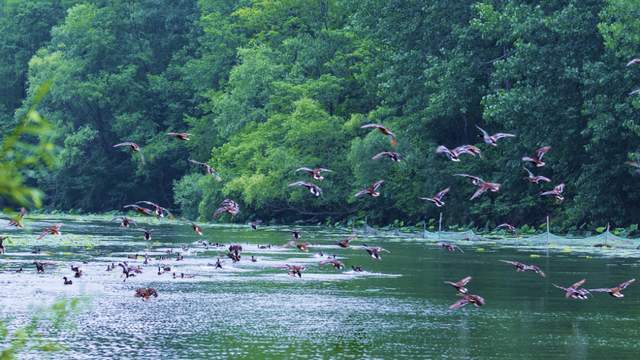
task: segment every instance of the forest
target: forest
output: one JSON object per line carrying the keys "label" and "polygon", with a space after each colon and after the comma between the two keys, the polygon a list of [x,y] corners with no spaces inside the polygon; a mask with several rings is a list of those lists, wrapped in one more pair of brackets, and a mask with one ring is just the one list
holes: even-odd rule
{"label": "forest", "polygon": [[[127,0],[4,0],[0,9],[0,127],[4,140],[36,109],[48,125],[39,140],[32,135],[21,148],[27,169],[13,175],[2,166],[3,183],[17,179],[42,192],[43,209],[84,213],[113,211],[140,200],[155,201],[186,218],[210,221],[215,210],[226,197],[239,203],[241,211],[234,219],[225,215],[221,221],[243,222],[260,219],[268,223],[350,223],[363,220],[380,225],[434,223],[442,212],[446,223],[485,228],[504,223],[540,225],[549,214],[555,227],[568,230],[637,224],[640,211],[640,178],[633,164],[640,159],[640,97],[632,92],[640,87],[640,64],[626,64],[640,54],[640,3],[636,0],[554,0],[542,2],[519,0],[387,0]],[[551,179],[551,183],[529,184],[522,157],[550,145],[544,167],[528,169]],[[299,180],[312,181],[299,167],[326,168],[319,198],[289,184]],[[478,145],[483,155],[454,162],[435,152],[438,145],[454,148],[464,144]],[[457,173],[467,173],[501,184],[501,190],[469,201],[475,189]],[[477,125],[491,133],[515,133],[496,147],[485,145]],[[353,194],[380,179],[386,180],[378,198],[356,198]],[[360,127],[369,123],[384,124],[398,136],[395,148],[381,133]],[[560,183],[566,184],[562,203],[538,194]],[[450,186],[442,209],[422,199]],[[127,141],[138,143],[145,159],[112,146]],[[398,151],[400,162],[371,158],[380,151]],[[211,176],[190,159],[210,165],[220,177]],[[35,196],[2,199],[5,208]],[[189,142],[167,136],[167,132],[188,132]]]}

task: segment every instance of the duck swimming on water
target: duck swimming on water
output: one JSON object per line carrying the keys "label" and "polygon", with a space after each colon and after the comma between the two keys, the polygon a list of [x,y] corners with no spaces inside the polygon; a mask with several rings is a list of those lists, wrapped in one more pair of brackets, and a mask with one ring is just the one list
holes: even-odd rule
{"label": "duck swimming on water", "polygon": [[137,288],[135,292],[135,297],[140,297],[144,301],[148,301],[151,296],[158,297],[158,295],[157,291],[153,288]]}
{"label": "duck swimming on water", "polygon": [[65,275],[65,277],[63,277],[64,283],[64,285],[71,285],[73,284],[72,280],[68,279]]}

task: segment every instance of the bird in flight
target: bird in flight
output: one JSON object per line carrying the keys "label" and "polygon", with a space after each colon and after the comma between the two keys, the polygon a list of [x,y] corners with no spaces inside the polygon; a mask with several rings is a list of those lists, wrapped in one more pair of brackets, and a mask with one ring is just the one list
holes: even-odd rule
{"label": "bird in flight", "polygon": [[204,235],[203,234],[203,231],[201,227],[198,225],[194,223],[191,223],[192,228],[194,232],[200,236]]}
{"label": "bird in flight", "polygon": [[372,258],[376,260],[382,260],[381,253],[384,252],[390,253],[390,251],[380,247],[369,247],[365,244],[362,245],[367,252]]}
{"label": "bird in flight", "polygon": [[114,148],[121,147],[129,147],[132,152],[134,153],[138,153],[140,156],[141,160],[144,165],[145,161],[143,154],[139,145],[133,142],[124,142],[113,145]]}
{"label": "bird in flight", "polygon": [[63,224],[55,224],[42,230],[41,234],[38,236],[37,240],[39,240],[43,238],[48,235],[61,235],[61,228]]}
{"label": "bird in flight", "polygon": [[613,297],[618,298],[623,298],[624,294],[621,293],[625,289],[634,282],[635,282],[635,279],[631,279],[622,283],[615,287],[611,288],[607,288],[589,289],[590,292],[606,292]]}
{"label": "bird in flight", "polygon": [[322,172],[331,172],[333,171],[325,168],[318,167],[316,168],[301,167],[297,169],[296,168],[295,172],[303,171],[307,173],[315,180],[322,180],[325,178],[322,176]]}
{"label": "bird in flight", "polygon": [[553,190],[548,191],[540,193],[540,196],[553,196],[560,202],[561,202],[565,199],[562,195],[565,185],[566,184],[562,183],[556,186],[555,186]]}
{"label": "bird in flight", "polygon": [[287,186],[292,187],[304,187],[309,190],[310,193],[317,197],[321,196],[322,194],[322,189],[318,186],[314,184],[308,182],[300,181],[296,181],[298,182],[291,183]]}
{"label": "bird in flight", "polygon": [[379,190],[382,186],[384,184],[384,180],[379,180],[374,183],[368,187],[362,190],[361,190],[355,194],[355,197],[359,197],[364,195],[368,195],[372,197],[376,197],[380,196],[380,194]]}
{"label": "bird in flight", "polygon": [[394,162],[398,162],[402,161],[400,155],[396,152],[388,151],[384,151],[377,154],[372,157],[372,160],[377,160],[382,158],[385,157],[389,158],[389,159]]}
{"label": "bird in flight", "polygon": [[293,265],[285,264],[284,267],[287,271],[288,275],[293,277],[297,276],[301,278],[302,274],[302,273],[305,269],[305,267],[300,265]]}
{"label": "bird in flight", "polygon": [[190,138],[191,134],[186,132],[171,132],[167,133],[168,136],[173,137],[179,140],[186,141],[190,140]]}
{"label": "bird in flight", "polygon": [[189,158],[189,162],[200,166],[204,168],[206,173],[211,176],[217,181],[221,181],[221,178],[216,170],[211,166],[206,163],[201,162],[190,159]]}
{"label": "bird in flight", "polygon": [[445,203],[443,200],[444,196],[450,191],[450,187],[446,187],[448,188],[442,190],[432,197],[431,198],[427,197],[420,197],[419,199],[425,200],[434,203],[437,207],[441,207],[445,205]]}
{"label": "bird in flight", "polygon": [[515,233],[516,231],[516,227],[508,223],[504,223],[499,225],[495,228],[498,230],[499,229],[504,229],[509,232],[511,233]]}
{"label": "bird in flight", "polygon": [[136,224],[134,220],[125,216],[119,216],[121,217],[116,217],[111,220],[112,222],[116,220],[120,223],[120,227],[127,228],[131,226],[129,225],[134,225]]}
{"label": "bird in flight", "polygon": [[545,273],[541,270],[541,268],[535,265],[530,265],[515,261],[501,260],[500,261],[511,265],[515,268],[517,272],[523,272],[530,271],[540,275],[540,276],[545,277]]}
{"label": "bird in flight", "polygon": [[321,261],[320,260],[320,265],[326,265],[328,264],[333,266],[334,268],[339,270],[344,268],[344,263],[336,259],[332,258],[333,259],[329,259]]}
{"label": "bird in flight", "polygon": [[26,214],[26,210],[23,206],[20,210],[20,211],[16,217],[12,219],[10,219],[8,225],[17,228],[23,228],[24,226],[23,221],[24,217]]}
{"label": "bird in flight", "polygon": [[640,64],[640,58],[635,58],[631,60],[626,64],[626,66],[630,66],[636,64]]}
{"label": "bird in flight", "polygon": [[129,204],[122,207],[126,209],[130,208],[139,213],[144,215],[153,216],[154,214],[153,210],[134,204]]}
{"label": "bird in flight", "polygon": [[471,155],[475,157],[476,155],[481,156],[481,150],[477,147],[473,145],[463,145],[450,150],[445,146],[441,145],[436,148],[436,153],[442,153],[446,155],[451,161],[458,162],[460,161],[460,155],[465,154]]}
{"label": "bird in flight", "polygon": [[478,295],[457,293],[462,298],[457,301],[448,308],[455,310],[463,307],[469,304],[473,304],[477,308],[478,308],[486,304],[484,298]]}
{"label": "bird in flight", "polygon": [[535,154],[531,157],[526,156],[522,157],[522,161],[529,162],[533,164],[537,167],[541,167],[545,165],[546,164],[542,160],[544,156],[551,148],[550,146],[543,146],[545,147],[538,148],[535,152]]}
{"label": "bird in flight", "polygon": [[530,170],[525,167],[523,167],[526,172],[527,172],[528,176],[526,179],[531,183],[535,184],[539,184],[541,182],[548,182],[552,181],[548,178],[543,176],[537,176],[533,174]]}
{"label": "bird in flight", "polygon": [[579,281],[566,288],[555,284],[551,284],[555,287],[561,289],[565,292],[565,297],[568,299],[586,300],[590,294],[589,290],[581,287],[586,282],[586,278]]}
{"label": "bird in flight", "polygon": [[487,182],[478,177],[466,174],[454,174],[454,176],[459,176],[467,178],[471,180],[472,184],[477,186],[478,188],[469,200],[474,200],[488,191],[494,192],[498,192],[502,184],[496,183]]}
{"label": "bird in flight", "polygon": [[456,282],[448,281],[444,281],[444,283],[449,285],[453,287],[457,290],[457,292],[464,294],[468,293],[468,288],[467,290],[466,286],[472,279],[471,275],[466,277]]}
{"label": "bird in flight", "polygon": [[351,241],[357,237],[358,236],[354,234],[337,242],[337,245],[342,248],[348,248],[350,245],[350,241]]}
{"label": "bird in flight", "polygon": [[240,211],[240,208],[238,204],[234,201],[229,199],[225,199],[216,210],[213,215],[214,219],[226,212],[233,216],[237,215]]}
{"label": "bird in flight", "polygon": [[497,133],[493,135],[489,135],[485,130],[480,127],[476,125],[476,129],[477,127],[481,132],[482,133],[484,142],[495,147],[497,147],[497,141],[501,139],[506,138],[516,137],[516,135],[508,133]]}
{"label": "bird in flight", "polygon": [[363,128],[373,128],[378,130],[383,134],[390,137],[391,144],[394,146],[398,145],[397,144],[397,140],[396,136],[391,130],[384,126],[379,124],[375,124],[371,123],[373,124],[366,124],[360,127]]}
{"label": "bird in flight", "polygon": [[167,216],[172,218],[173,216],[169,210],[155,203],[148,201],[139,201],[135,203],[138,204],[144,204],[152,206],[154,209],[153,211],[156,217],[161,218]]}

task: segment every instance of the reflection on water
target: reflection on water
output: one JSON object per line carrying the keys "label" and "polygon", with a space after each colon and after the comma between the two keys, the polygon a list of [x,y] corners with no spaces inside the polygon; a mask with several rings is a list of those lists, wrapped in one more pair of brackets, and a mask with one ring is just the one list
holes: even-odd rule
{"label": "reflection on water", "polygon": [[[77,326],[62,333],[57,340],[68,348],[67,356],[75,358],[101,358],[115,356],[122,358],[261,358],[441,358],[600,358],[612,354],[619,358],[634,358],[638,352],[640,285],[632,285],[620,301],[602,293],[585,302],[569,301],[551,283],[568,285],[586,276],[588,287],[609,287],[636,276],[634,259],[577,256],[566,252],[551,252],[549,257],[538,257],[539,249],[526,250],[483,243],[465,244],[463,253],[451,253],[417,240],[406,241],[390,238],[362,237],[354,241],[352,248],[342,249],[333,244],[346,234],[307,228],[302,237],[313,245],[308,253],[282,247],[290,238],[286,228],[264,229],[205,227],[205,237],[197,237],[188,224],[153,223],[154,240],[147,244],[139,231],[121,229],[114,222],[65,220],[64,235],[36,242],[34,234],[12,232],[7,255],[0,256],[0,317],[12,318],[11,327],[24,323],[33,309],[63,297],[80,297],[88,300],[85,309],[73,319]],[[456,280],[472,274],[469,290],[484,297],[488,303],[479,310],[470,305],[456,312],[447,307],[458,299],[451,288],[442,281]],[[225,248],[205,248],[196,244],[204,238],[211,242],[243,244],[242,261],[235,264],[224,255]],[[143,273],[124,282],[119,268],[106,272],[107,265],[124,260],[144,268]],[[501,263],[500,259],[539,264],[548,275],[546,279],[532,273],[516,273],[511,266]],[[359,245],[365,243],[390,249],[382,261],[373,261]],[[132,296],[137,287],[155,287],[160,295],[146,302]],[[334,254],[346,264],[344,271],[317,265],[322,258]],[[283,264],[300,264],[308,267],[301,279],[287,276]],[[69,286],[63,285],[62,276],[72,276],[70,264],[81,265],[84,275]],[[152,260],[144,266],[142,256],[133,261],[126,256],[146,254],[169,257],[164,260]],[[34,260],[50,262],[45,274],[35,274]],[[54,219],[30,224],[32,230],[59,221]],[[171,266],[171,272],[158,275],[157,265]],[[222,270],[211,266],[218,257],[224,259]],[[172,278],[172,272],[190,274],[193,278]],[[176,262],[174,252],[181,252],[186,259]],[[351,271],[351,265],[362,265],[364,272]],[[40,248],[40,254],[31,254],[35,246]],[[257,245],[273,245],[263,250]],[[23,273],[13,272],[23,266]],[[249,261],[253,254],[258,262]]]}

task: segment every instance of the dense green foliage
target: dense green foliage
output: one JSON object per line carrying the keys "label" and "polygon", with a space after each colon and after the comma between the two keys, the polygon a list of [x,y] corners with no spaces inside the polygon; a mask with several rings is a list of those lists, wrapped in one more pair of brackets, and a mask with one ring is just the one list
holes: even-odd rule
{"label": "dense green foliage", "polygon": [[[640,97],[627,95],[640,85],[640,66],[625,67],[626,62],[640,54],[640,3],[632,0],[474,1],[219,0],[61,1],[6,1],[0,17],[0,118],[2,127],[14,117],[10,111],[22,103],[19,114],[32,103],[33,89],[49,79],[54,84],[39,109],[54,123],[60,152],[57,170],[33,174],[33,180],[46,192],[49,207],[98,211],[112,210],[128,202],[146,199],[181,208],[183,216],[207,218],[225,196],[237,200],[243,207],[238,219],[333,221],[367,217],[371,222],[390,223],[399,218],[410,224],[438,216],[439,209],[418,199],[451,185],[444,212],[446,222],[482,226],[504,222],[540,224],[548,213],[563,228],[637,223],[640,200],[638,178],[624,161],[633,160],[640,144]],[[562,204],[537,196],[542,187],[526,183],[521,157],[546,144],[552,147],[545,166],[535,172],[567,184],[566,199]],[[491,132],[515,132],[518,138],[503,140],[496,149],[482,144],[483,157],[454,163],[435,153],[437,145],[481,144],[477,124]],[[287,183],[308,177],[293,171],[300,166],[322,166],[333,170],[320,185],[325,193],[318,200],[303,189],[287,187]],[[402,163],[370,159],[376,152],[392,149],[386,136],[359,128],[367,122],[381,122],[397,133]],[[469,201],[473,186],[451,174],[465,172],[504,184],[500,192]],[[379,199],[355,199],[354,192],[383,177],[386,182]],[[146,163],[111,145],[130,140],[142,145]],[[207,162],[218,170],[223,180],[219,183],[188,162],[188,158]],[[165,136],[167,131],[188,131],[194,136],[186,143]]]}

